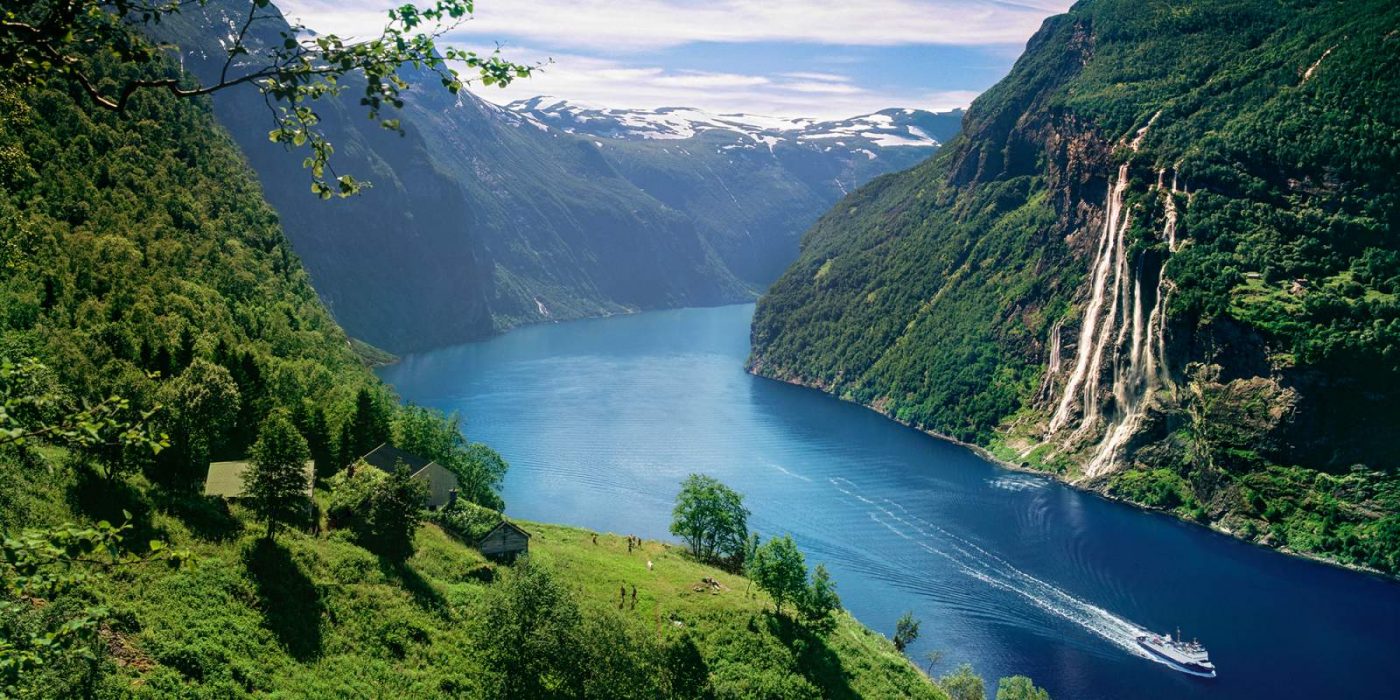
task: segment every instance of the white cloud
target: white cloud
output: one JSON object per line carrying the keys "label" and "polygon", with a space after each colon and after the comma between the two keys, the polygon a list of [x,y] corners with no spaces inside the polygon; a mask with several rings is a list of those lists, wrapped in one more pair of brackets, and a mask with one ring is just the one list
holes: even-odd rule
{"label": "white cloud", "polygon": [[[862,46],[1023,44],[1047,15],[1065,10],[1070,0],[863,0],[709,0],[488,0],[477,3],[475,16],[453,34],[480,39],[516,38],[531,43],[578,50],[615,51],[664,48],[697,42],[744,42],[779,41]],[[284,0],[279,4],[290,17],[298,17],[317,31],[363,36],[377,32],[391,3],[384,0]]]}
{"label": "white cloud", "polygon": [[[945,91],[908,95],[861,87],[836,74],[823,75],[824,80],[814,80],[811,74],[750,75],[667,70],[662,67],[629,65],[616,60],[580,55],[554,56],[555,61],[530,79],[518,81],[506,88],[475,88],[475,94],[499,104],[540,95],[552,95],[580,103],[625,108],[693,107],[716,113],[750,113],[791,117],[842,118],[896,106],[938,110],[966,107],[977,94],[973,91]],[[516,47],[512,52],[515,57],[536,55],[535,51]]]}
{"label": "white cloud", "polygon": [[836,82],[800,81],[785,84],[784,89],[805,93],[840,94],[861,94],[862,89],[848,83]]}
{"label": "white cloud", "polygon": [[762,76],[725,73],[709,73],[694,71],[686,71],[677,74],[669,75],[661,75],[656,78],[657,82],[662,84],[688,88],[718,88],[749,87],[769,84],[770,80]]}
{"label": "white cloud", "polygon": [[[921,93],[906,86],[898,90],[870,85],[842,74],[849,63],[859,60],[841,47],[976,45],[980,51],[1016,52],[1047,15],[1066,9],[1068,0],[478,0],[474,18],[447,36],[448,43],[465,48],[489,48],[496,40],[507,41],[505,56],[511,60],[531,64],[553,59],[536,76],[503,89],[479,88],[481,96],[499,103],[547,93],[574,101],[621,107],[687,106],[711,111],[825,118],[845,117],[894,106],[939,109],[966,106],[977,93],[964,90]],[[763,65],[735,72],[680,70],[643,57],[642,51],[709,42],[813,44],[832,47],[797,65]],[[363,37],[379,33],[389,7],[403,0],[277,0],[286,15],[318,31]]]}
{"label": "white cloud", "polygon": [[849,76],[831,73],[819,72],[809,72],[800,71],[796,72],[788,72],[780,74],[785,77],[803,80],[833,82],[848,82],[852,79]]}

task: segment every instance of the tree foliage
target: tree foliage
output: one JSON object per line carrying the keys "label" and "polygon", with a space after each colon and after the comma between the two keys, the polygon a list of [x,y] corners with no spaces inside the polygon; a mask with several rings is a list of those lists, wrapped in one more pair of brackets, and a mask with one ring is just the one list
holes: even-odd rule
{"label": "tree foliage", "polygon": [[449,470],[457,477],[460,497],[482,506],[497,510],[504,508],[498,493],[509,465],[497,452],[484,444],[469,442],[463,432],[461,417],[457,413],[447,416],[436,410],[410,405],[400,410],[393,423],[393,441],[396,446],[436,462]]}
{"label": "tree foliage", "polygon": [[378,396],[367,388],[361,388],[355,397],[354,412],[344,426],[342,433],[341,459],[347,464],[367,454],[375,448],[389,440],[391,436],[391,416],[384,397]]}
{"label": "tree foliage", "polygon": [[51,528],[34,528],[0,540],[0,628],[0,697],[47,697],[57,689],[48,685],[48,668],[80,662],[92,673],[92,663],[98,656],[98,626],[110,616],[110,608],[92,602],[70,610],[60,610],[57,615],[45,615],[45,602],[92,584],[93,579],[118,569],[163,561],[178,565],[190,557],[188,552],[169,549],[164,542],[154,540],[144,547],[131,547],[123,540],[132,527],[129,522],[117,527],[103,520],[92,526],[69,524]]}
{"label": "tree foliage", "polygon": [[662,696],[658,668],[662,651],[647,636],[637,635],[621,625],[611,613],[583,615],[576,600],[551,570],[527,556],[516,563],[492,590],[486,616],[479,623],[486,680],[485,697],[554,698],[646,698]]}
{"label": "tree foliage", "polygon": [[684,539],[695,556],[703,561],[741,560],[748,536],[747,519],[749,512],[743,505],[743,496],[712,477],[692,473],[683,482],[674,507],[670,532]]}
{"label": "tree foliage", "polygon": [[1049,692],[1036,686],[1030,678],[1023,676],[1012,676],[1004,677],[999,680],[996,696],[996,700],[1050,700]]}
{"label": "tree foliage", "polygon": [[[389,10],[386,23],[379,35],[357,41],[308,31],[299,26],[280,29],[277,41],[252,42],[260,24],[281,22],[281,16],[268,0],[250,0],[245,15],[234,20],[228,40],[221,45],[227,55],[217,80],[203,84],[169,67],[161,47],[143,36],[142,29],[169,20],[191,5],[203,5],[208,0],[41,0],[6,7],[0,19],[0,65],[9,84],[43,86],[60,81],[72,83],[99,108],[125,114],[138,92],[158,89],[183,98],[202,96],[239,85],[252,84],[265,96],[271,117],[269,138],[290,148],[308,148],[305,166],[310,170],[312,191],[322,198],[354,194],[362,184],[349,175],[336,176],[327,166],[334,149],[317,127],[320,120],[312,104],[319,99],[340,94],[355,81],[363,87],[360,101],[369,117],[388,129],[399,130],[398,120],[385,115],[404,105],[402,94],[410,86],[400,72],[407,67],[431,74],[441,87],[455,94],[474,79],[485,85],[503,85],[530,74],[532,68],[504,60],[497,52],[485,55],[437,44],[439,39],[471,16],[473,0],[439,0],[423,7],[407,4]],[[97,54],[109,54],[119,63],[115,76],[95,70],[89,60]],[[464,66],[470,76],[465,79],[452,65]]]}
{"label": "tree foliage", "polygon": [[776,610],[780,614],[785,603],[801,600],[806,593],[807,570],[804,556],[789,535],[771,539],[759,546],[752,561],[747,563],[746,571],[755,584],[773,598]]}
{"label": "tree foliage", "polygon": [[292,522],[300,515],[304,515],[309,505],[307,497],[310,484],[306,468],[310,453],[305,441],[284,411],[273,413],[266,419],[252,448],[252,465],[246,476],[245,493],[254,512],[267,523],[267,538],[273,538],[279,526]]}
{"label": "tree foliage", "polygon": [[407,468],[400,467],[394,470],[373,494],[369,504],[373,535],[369,543],[370,548],[397,562],[402,562],[412,555],[414,550],[414,537],[422,520],[423,504],[426,497],[426,486],[412,479]]}
{"label": "tree foliage", "polygon": [[835,584],[824,564],[818,564],[813,570],[810,583],[797,600],[797,608],[805,624],[811,628],[823,632],[830,631],[834,625],[833,613],[841,609],[841,601],[835,590]]}
{"label": "tree foliage", "polygon": [[920,621],[913,616],[912,611],[905,611],[897,621],[895,633],[893,639],[896,649],[902,652],[906,649],[919,637]]}
{"label": "tree foliage", "polygon": [[110,448],[121,450],[136,448],[145,449],[154,454],[169,446],[168,436],[156,430],[153,418],[159,409],[158,405],[146,411],[134,411],[127,399],[114,395],[96,402],[79,401],[76,406],[61,390],[53,373],[39,361],[31,357],[15,360],[0,357],[0,447],[7,445],[21,446],[30,441],[40,441],[88,451]]}
{"label": "tree foliage", "polygon": [[952,672],[939,678],[939,684],[947,693],[951,700],[984,700],[986,691],[983,679],[974,672],[970,664],[964,663]]}
{"label": "tree foliage", "polygon": [[175,446],[170,456],[178,466],[185,466],[185,473],[173,476],[178,483],[187,488],[195,486],[202,479],[211,456],[223,447],[223,440],[239,414],[240,396],[238,387],[228,370],[202,358],[195,358],[177,377],[161,386],[160,397],[167,407],[166,421]]}
{"label": "tree foliage", "polygon": [[423,505],[427,495],[425,486],[411,478],[409,470],[401,463],[388,474],[360,463],[353,471],[342,471],[329,480],[330,498],[327,514],[331,527],[350,530],[359,544],[394,562],[402,562],[413,554],[415,533],[423,519]]}

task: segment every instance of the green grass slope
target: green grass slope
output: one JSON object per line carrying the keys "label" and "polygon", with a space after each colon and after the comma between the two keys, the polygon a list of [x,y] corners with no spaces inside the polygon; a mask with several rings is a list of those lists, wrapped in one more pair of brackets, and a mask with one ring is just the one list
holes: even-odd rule
{"label": "green grass slope", "polygon": [[[22,523],[10,516],[21,511],[26,527],[53,524],[128,509],[137,525],[133,539],[159,537],[193,556],[177,570],[160,563],[118,571],[78,597],[107,606],[112,612],[101,630],[96,685],[84,686],[78,669],[49,669],[44,686],[60,695],[88,692],[97,697],[247,697],[269,694],[281,697],[497,697],[492,675],[499,658],[489,622],[513,567],[487,561],[473,548],[431,523],[418,530],[416,553],[402,565],[386,561],[353,543],[343,530],[314,535],[292,530],[271,544],[241,506],[226,507],[216,499],[163,494],[138,477],[98,495],[93,484],[68,472],[19,477],[19,509],[0,518],[7,532]],[[567,602],[549,609],[561,620],[576,611],[578,630],[596,636],[599,647],[581,639],[566,653],[587,660],[591,697],[658,697],[629,691],[628,678],[656,679],[652,692],[681,665],[670,650],[694,648],[689,664],[720,698],[940,698],[947,697],[886,640],[842,612],[833,631],[818,636],[773,613],[771,601],[741,577],[698,563],[672,544],[649,541],[630,553],[624,536],[594,533],[567,526],[520,522],[532,535],[530,556],[566,592]],[[625,665],[634,654],[641,659],[641,672],[618,671],[609,664]],[[720,589],[696,592],[705,577],[720,581]],[[627,604],[619,609],[618,587],[628,586]],[[76,602],[66,597],[49,603],[58,609]],[[656,659],[636,650],[661,650]]]}

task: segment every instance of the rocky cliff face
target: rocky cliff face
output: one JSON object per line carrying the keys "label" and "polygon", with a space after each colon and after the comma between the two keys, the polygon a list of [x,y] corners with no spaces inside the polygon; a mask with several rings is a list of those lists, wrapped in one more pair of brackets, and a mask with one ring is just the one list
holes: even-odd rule
{"label": "rocky cliff face", "polygon": [[760,303],[755,320],[752,368],[761,374],[822,387],[916,426],[987,446],[1002,460],[1059,473],[1093,488],[1275,543],[1393,571],[1400,562],[1396,445],[1383,437],[1400,427],[1400,413],[1388,403],[1400,394],[1400,311],[1395,170],[1400,100],[1400,12],[1387,3],[1373,3],[1374,22],[1332,3],[1198,2],[1186,7],[1107,1],[1086,2],[1044,24],[1008,78],[973,103],[960,138],[914,170],[880,179],[836,205],[804,238],[802,255]]}

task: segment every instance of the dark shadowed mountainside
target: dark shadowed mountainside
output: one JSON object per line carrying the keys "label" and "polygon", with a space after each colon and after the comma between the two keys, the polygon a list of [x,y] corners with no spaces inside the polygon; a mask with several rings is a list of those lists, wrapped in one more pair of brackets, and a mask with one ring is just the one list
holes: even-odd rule
{"label": "dark shadowed mountainside", "polygon": [[[710,305],[752,300],[796,256],[798,236],[837,198],[875,175],[915,164],[956,132],[961,113],[939,115],[913,110],[890,110],[846,123],[827,123],[832,138],[811,140],[759,130],[751,124],[697,120],[684,138],[656,139],[657,133],[619,131],[603,136],[553,122],[544,110],[502,108],[465,93],[455,97],[436,89],[437,76],[423,76],[424,87],[410,90],[399,118],[403,135],[379,128],[352,98],[317,103],[322,128],[336,149],[332,167],[373,184],[351,201],[318,202],[308,195],[307,175],[281,145],[269,142],[267,106],[253,87],[215,95],[215,112],[246,154],[325,302],[351,336],[396,352],[450,344],[523,323],[625,313],[652,308]],[[241,0],[217,0],[164,21],[154,33],[180,47],[185,68],[207,80],[224,67],[223,37],[248,11]],[[255,23],[250,47],[281,41],[279,20]],[[260,60],[256,48],[241,62]]]}

